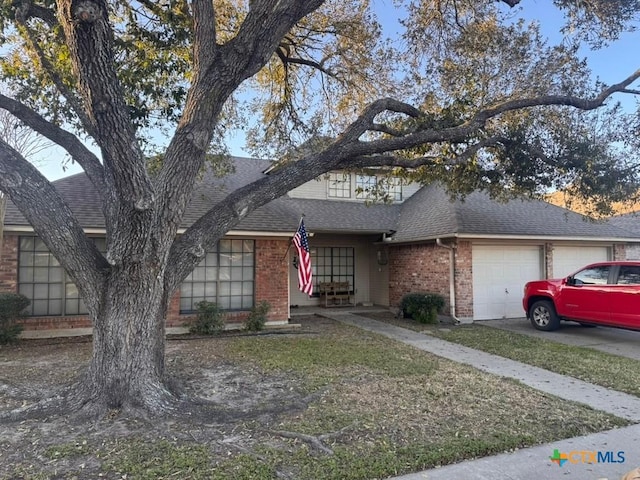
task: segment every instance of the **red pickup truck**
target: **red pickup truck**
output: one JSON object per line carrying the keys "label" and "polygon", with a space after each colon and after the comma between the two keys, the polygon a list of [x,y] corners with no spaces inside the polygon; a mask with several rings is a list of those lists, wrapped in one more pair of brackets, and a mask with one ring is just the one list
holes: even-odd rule
{"label": "red pickup truck", "polygon": [[561,320],[571,320],[587,325],[600,325],[640,330],[640,262],[621,262],[616,261],[591,264],[564,279],[544,280],[528,282],[524,288],[523,307],[533,326],[539,330],[550,331],[559,328]]}

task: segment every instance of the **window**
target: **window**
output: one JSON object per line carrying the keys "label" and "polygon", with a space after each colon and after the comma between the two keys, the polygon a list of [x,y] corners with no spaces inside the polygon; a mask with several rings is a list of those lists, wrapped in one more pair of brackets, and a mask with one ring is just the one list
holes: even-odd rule
{"label": "window", "polygon": [[353,289],[355,284],[354,267],[354,247],[316,247],[312,253],[312,263],[314,279],[314,290],[318,291],[320,283],[329,282],[349,282],[350,289]]}
{"label": "window", "polygon": [[609,272],[610,270],[610,266],[598,266],[596,267],[588,268],[581,271],[574,275],[574,279],[576,282],[576,284],[597,284],[599,285],[608,283]]}
{"label": "window", "polygon": [[341,173],[331,172],[329,175],[329,179],[328,196],[332,198],[351,198],[351,178],[350,174],[345,173]]}
{"label": "window", "polygon": [[371,198],[375,196],[377,184],[377,180],[376,176],[364,175],[358,175],[356,178],[356,198],[363,199],[367,199]]}
{"label": "window", "polygon": [[201,301],[208,301],[217,303],[220,307],[227,310],[248,309],[254,306],[254,279],[255,275],[254,264],[254,240],[221,240],[213,251],[207,252],[203,260],[184,281],[181,286],[180,312],[185,314],[197,310],[196,304]]}
{"label": "window", "polygon": [[[19,246],[18,291],[32,301],[26,312],[33,316],[72,315],[86,314],[87,311],[75,285],[67,276],[60,264],[40,238],[34,237],[20,237]],[[106,252],[106,242],[104,238],[93,238],[101,252]]]}
{"label": "window", "polygon": [[390,200],[395,201],[402,201],[402,180],[396,177],[392,177],[385,180],[386,190]]}
{"label": "window", "polygon": [[378,179],[376,176],[357,175],[356,180],[356,198],[363,199],[377,199],[387,201],[402,201],[402,179],[395,177],[382,177]]}
{"label": "window", "polygon": [[617,282],[619,284],[631,285],[635,285],[640,284],[640,267],[632,265],[622,265],[620,267],[619,274]]}

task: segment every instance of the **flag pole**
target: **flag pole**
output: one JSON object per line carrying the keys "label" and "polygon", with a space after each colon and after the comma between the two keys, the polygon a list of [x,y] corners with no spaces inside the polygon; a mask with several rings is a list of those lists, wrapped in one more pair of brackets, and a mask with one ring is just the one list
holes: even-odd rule
{"label": "flag pole", "polygon": [[[292,243],[291,239],[288,246],[288,247],[282,259],[281,258],[281,262],[285,260],[287,257],[291,247]],[[297,228],[296,231],[296,233],[299,229],[302,223],[305,216],[305,214],[302,214]]]}

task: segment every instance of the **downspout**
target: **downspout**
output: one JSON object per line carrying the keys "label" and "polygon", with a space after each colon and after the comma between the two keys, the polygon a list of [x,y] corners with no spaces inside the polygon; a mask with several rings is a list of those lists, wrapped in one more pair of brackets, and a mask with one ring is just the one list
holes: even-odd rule
{"label": "downspout", "polygon": [[436,238],[436,245],[443,248],[449,250],[449,272],[450,306],[450,317],[454,320],[456,324],[460,324],[461,320],[456,316],[456,308],[455,285],[455,268],[454,264],[455,258],[455,246],[446,244],[442,242],[441,238]]}

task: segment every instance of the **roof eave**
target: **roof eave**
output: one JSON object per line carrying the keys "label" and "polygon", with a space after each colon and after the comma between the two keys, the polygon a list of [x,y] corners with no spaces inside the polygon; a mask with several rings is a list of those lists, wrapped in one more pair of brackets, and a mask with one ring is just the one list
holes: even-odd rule
{"label": "roof eave", "polygon": [[640,242],[640,237],[613,237],[609,236],[603,237],[581,236],[562,236],[540,235],[514,235],[492,234],[475,234],[453,233],[448,233],[439,235],[413,238],[405,240],[396,241],[392,238],[388,238],[384,243],[391,244],[404,244],[435,241],[439,238],[442,239],[448,239],[453,238],[463,240],[508,240],[531,241],[569,241],[592,242]]}
{"label": "roof eave", "polygon": [[[249,236],[260,237],[291,237],[296,232],[270,231],[259,231],[237,230],[232,230],[227,232],[226,236],[240,236],[245,237]],[[34,233],[33,227],[26,225],[4,225],[4,232],[19,233]],[[106,235],[106,228],[93,228],[89,227],[87,228],[82,228],[85,234],[99,235],[100,234]],[[184,234],[187,228],[180,228],[177,233],[180,234]]]}

